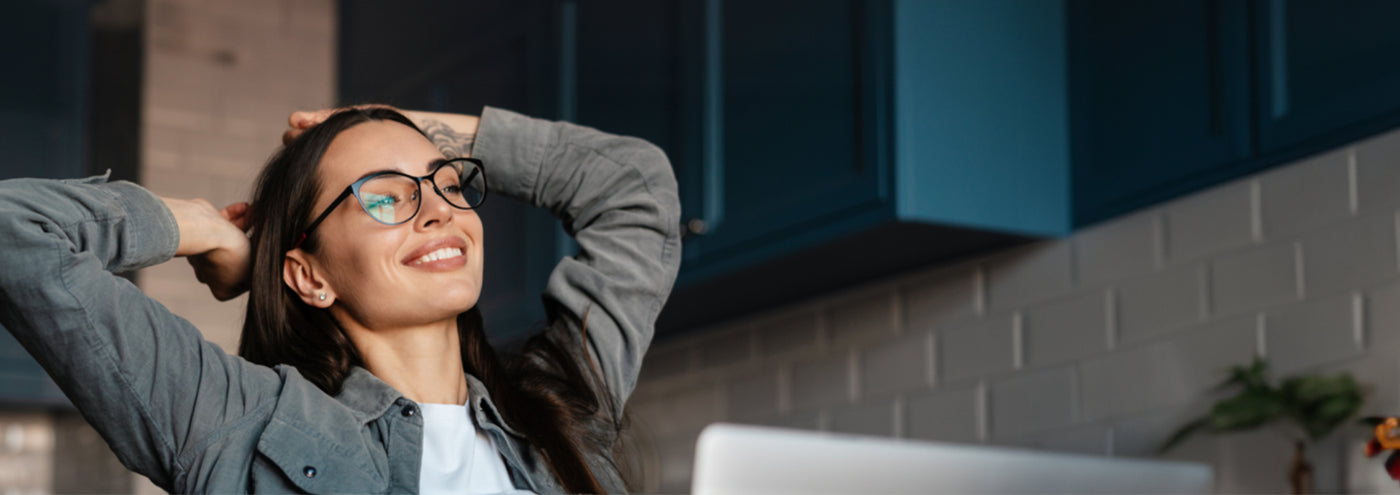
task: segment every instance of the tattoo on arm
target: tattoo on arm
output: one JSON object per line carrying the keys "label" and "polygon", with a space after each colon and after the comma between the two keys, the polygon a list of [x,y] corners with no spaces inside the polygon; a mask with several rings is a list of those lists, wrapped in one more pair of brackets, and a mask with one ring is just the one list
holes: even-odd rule
{"label": "tattoo on arm", "polygon": [[450,158],[466,157],[470,156],[475,139],[475,133],[461,133],[444,123],[434,119],[423,119],[423,130],[432,143],[437,146],[444,155]]}

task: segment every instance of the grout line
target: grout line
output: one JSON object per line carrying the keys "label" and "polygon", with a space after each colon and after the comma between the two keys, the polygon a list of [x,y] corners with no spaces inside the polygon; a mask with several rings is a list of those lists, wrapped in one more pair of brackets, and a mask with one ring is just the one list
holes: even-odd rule
{"label": "grout line", "polygon": [[1365,335],[1365,329],[1366,325],[1365,318],[1365,301],[1363,295],[1359,292],[1353,292],[1352,299],[1353,339],[1358,350],[1364,350],[1366,346]]}
{"label": "grout line", "polygon": [[1203,263],[1197,271],[1199,294],[1199,316],[1201,322],[1208,321],[1212,313],[1211,300],[1213,286],[1210,282],[1210,266]]}
{"label": "grout line", "polygon": [[1256,315],[1256,356],[1265,360],[1268,356],[1267,350],[1266,327],[1266,318],[1265,314],[1261,312]]}
{"label": "grout line", "polygon": [[979,380],[975,395],[975,402],[976,420],[975,424],[977,437],[980,442],[985,443],[989,441],[990,427],[990,411],[991,405],[989,400],[989,396],[985,379]]}
{"label": "grout line", "polygon": [[1017,311],[1013,316],[1012,322],[1013,324],[1013,370],[1021,370],[1024,366],[1024,333],[1023,316],[1021,312]]}
{"label": "grout line", "polygon": [[1119,320],[1117,301],[1117,288],[1111,287],[1106,291],[1105,298],[1105,314],[1106,332],[1107,350],[1112,351],[1117,348]]}
{"label": "grout line", "polygon": [[1256,243],[1262,243],[1264,238],[1262,219],[1261,195],[1262,195],[1260,182],[1257,178],[1250,181],[1250,198],[1251,238]]}
{"label": "grout line", "polygon": [[902,335],[908,331],[907,325],[904,316],[904,298],[901,290],[894,290],[890,296],[893,300],[888,309],[892,312],[891,317],[893,324],[893,330],[895,335]]}
{"label": "grout line", "polygon": [[859,401],[860,397],[860,356],[855,348],[848,351],[846,360],[848,385],[848,402],[853,404]]}
{"label": "grout line", "polygon": [[987,288],[985,266],[980,264],[976,268],[974,272],[973,284],[974,309],[976,315],[980,317],[986,315],[987,309]]}
{"label": "grout line", "polygon": [[1153,223],[1153,258],[1154,269],[1159,270],[1165,266],[1166,262],[1166,251],[1167,237],[1165,213],[1161,212],[1154,214]]}
{"label": "grout line", "polygon": [[1304,254],[1303,247],[1301,241],[1295,241],[1293,245],[1294,249],[1295,289],[1296,296],[1298,300],[1303,300],[1305,296]]}
{"label": "grout line", "polygon": [[1397,267],[1400,267],[1400,211],[1396,211],[1394,215],[1395,231],[1395,240],[1397,248],[1395,252],[1396,257]]}
{"label": "grout line", "polygon": [[937,374],[937,367],[938,351],[935,333],[931,331],[925,334],[925,384],[930,387],[936,386],[938,377]]}
{"label": "grout line", "polygon": [[777,373],[777,400],[779,413],[785,415],[791,413],[792,406],[791,403],[791,368],[790,364],[784,364],[779,367]]}
{"label": "grout line", "polygon": [[893,437],[897,439],[905,438],[907,435],[905,425],[905,411],[906,405],[903,395],[899,395],[894,398],[893,403],[892,419],[893,423]]}
{"label": "grout line", "polygon": [[1349,195],[1349,208],[1352,215],[1358,214],[1359,210],[1359,194],[1358,171],[1355,147],[1349,147],[1346,154],[1347,164]]}

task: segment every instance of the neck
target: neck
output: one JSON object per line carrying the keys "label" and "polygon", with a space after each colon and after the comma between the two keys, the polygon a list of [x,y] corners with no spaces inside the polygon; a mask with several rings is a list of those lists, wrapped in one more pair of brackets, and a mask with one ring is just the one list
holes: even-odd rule
{"label": "neck", "polygon": [[356,347],[367,370],[411,400],[421,403],[464,405],[468,398],[468,390],[463,367],[455,318],[426,325],[382,330],[369,330],[347,318],[338,318]]}

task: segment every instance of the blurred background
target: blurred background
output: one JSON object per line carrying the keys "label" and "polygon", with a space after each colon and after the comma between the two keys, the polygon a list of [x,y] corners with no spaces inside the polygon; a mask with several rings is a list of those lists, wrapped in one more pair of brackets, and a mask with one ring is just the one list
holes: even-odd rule
{"label": "blurred background", "polygon": [[[1157,449],[1177,427],[1210,410],[1229,367],[1267,358],[1270,378],[1347,372],[1369,389],[1362,414],[1400,414],[1400,130],[1400,3],[1389,1],[1245,0],[611,0],[335,1],[327,0],[7,0],[0,31],[0,178],[111,176],[139,182],[161,196],[205,198],[218,205],[244,200],[293,110],[368,102],[477,115],[485,104],[644,138],[666,149],[681,185],[685,261],[632,401],[637,491],[687,492],[696,435],[705,424],[720,421],[1107,456],[1183,459],[1211,464],[1218,492],[1283,492],[1295,437],[1280,428],[1195,437],[1165,455]],[[0,331],[0,493],[160,493],[142,477],[128,473],[9,333]],[[481,213],[491,237],[482,306],[495,342],[509,347],[543,322],[538,296],[555,261],[576,249],[547,214],[497,196]],[[228,351],[236,350],[244,299],[219,304],[179,259],[128,276]],[[1361,448],[1370,431],[1347,425],[1309,444],[1315,488],[1325,492],[1400,492]]]}

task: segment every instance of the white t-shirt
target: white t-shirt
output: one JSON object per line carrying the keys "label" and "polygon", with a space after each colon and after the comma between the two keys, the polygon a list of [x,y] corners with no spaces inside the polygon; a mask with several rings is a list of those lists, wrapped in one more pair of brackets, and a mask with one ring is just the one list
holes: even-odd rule
{"label": "white t-shirt", "polygon": [[505,465],[492,441],[477,429],[471,418],[470,409],[464,405],[436,404],[420,403],[424,426],[422,458],[419,487],[421,493],[483,494],[516,492]]}

